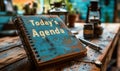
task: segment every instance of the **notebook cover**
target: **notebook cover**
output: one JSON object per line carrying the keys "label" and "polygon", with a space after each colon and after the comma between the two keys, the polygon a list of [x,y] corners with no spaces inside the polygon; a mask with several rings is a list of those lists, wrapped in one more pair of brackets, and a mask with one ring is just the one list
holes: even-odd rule
{"label": "notebook cover", "polygon": [[74,57],[79,55],[80,56],[86,54],[86,49],[83,45],[70,31],[65,25],[63,21],[57,16],[53,15],[42,15],[38,16],[21,16],[14,19],[15,24],[18,30],[18,31],[23,43],[28,56],[31,61],[31,62],[35,63],[36,66],[41,66],[52,63],[57,62]]}

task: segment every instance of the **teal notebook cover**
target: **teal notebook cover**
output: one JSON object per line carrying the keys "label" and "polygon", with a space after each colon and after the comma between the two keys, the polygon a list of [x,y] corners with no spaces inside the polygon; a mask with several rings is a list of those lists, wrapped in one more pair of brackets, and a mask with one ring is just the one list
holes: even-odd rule
{"label": "teal notebook cover", "polygon": [[[55,62],[60,59],[60,60],[71,57],[72,56],[73,58],[75,54],[76,57],[77,54],[81,54],[81,55],[86,53],[86,49],[83,45],[70,31],[65,25],[63,21],[57,16],[42,15],[38,16],[22,16],[18,18],[23,22],[18,24],[21,24],[23,27],[24,28],[17,27],[21,33],[24,29],[25,34],[26,32],[27,37],[27,39],[26,37],[26,36],[24,36],[24,32],[23,35],[20,37],[24,39],[25,37],[26,39],[24,40],[23,41],[24,44],[24,41],[28,39],[30,40],[28,42],[32,45],[31,47],[26,47],[26,49],[28,49],[30,48],[31,50],[31,51],[29,50],[28,52],[29,54],[30,55],[29,51],[30,52],[32,52],[32,53],[35,58],[34,58],[38,64],[41,63],[41,64],[44,63],[42,64],[49,62],[47,63],[51,62],[49,63]],[[23,30],[20,31],[20,29],[23,29]],[[25,45],[28,45],[26,42]],[[17,24],[19,23],[15,23]]]}

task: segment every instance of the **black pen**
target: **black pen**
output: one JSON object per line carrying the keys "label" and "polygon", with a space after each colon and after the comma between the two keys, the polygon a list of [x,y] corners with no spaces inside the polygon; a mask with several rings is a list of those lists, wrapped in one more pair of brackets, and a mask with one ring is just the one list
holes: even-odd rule
{"label": "black pen", "polygon": [[80,41],[85,44],[89,46],[91,47],[89,48],[91,48],[98,51],[103,49],[101,48],[97,45],[88,41],[84,39],[79,38]]}

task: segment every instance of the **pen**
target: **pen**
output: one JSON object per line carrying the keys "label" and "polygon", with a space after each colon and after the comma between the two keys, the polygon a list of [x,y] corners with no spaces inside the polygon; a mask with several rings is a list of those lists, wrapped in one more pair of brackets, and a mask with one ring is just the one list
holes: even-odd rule
{"label": "pen", "polygon": [[91,46],[90,48],[91,48],[98,51],[103,49],[101,48],[97,45],[88,41],[84,39],[79,38],[80,41],[85,44]]}

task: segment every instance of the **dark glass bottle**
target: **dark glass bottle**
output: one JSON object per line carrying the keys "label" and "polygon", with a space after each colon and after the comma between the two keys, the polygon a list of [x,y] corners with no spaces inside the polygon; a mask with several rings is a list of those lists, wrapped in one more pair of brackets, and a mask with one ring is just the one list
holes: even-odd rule
{"label": "dark glass bottle", "polygon": [[84,38],[87,39],[93,38],[94,34],[94,26],[91,24],[85,24],[83,30]]}

